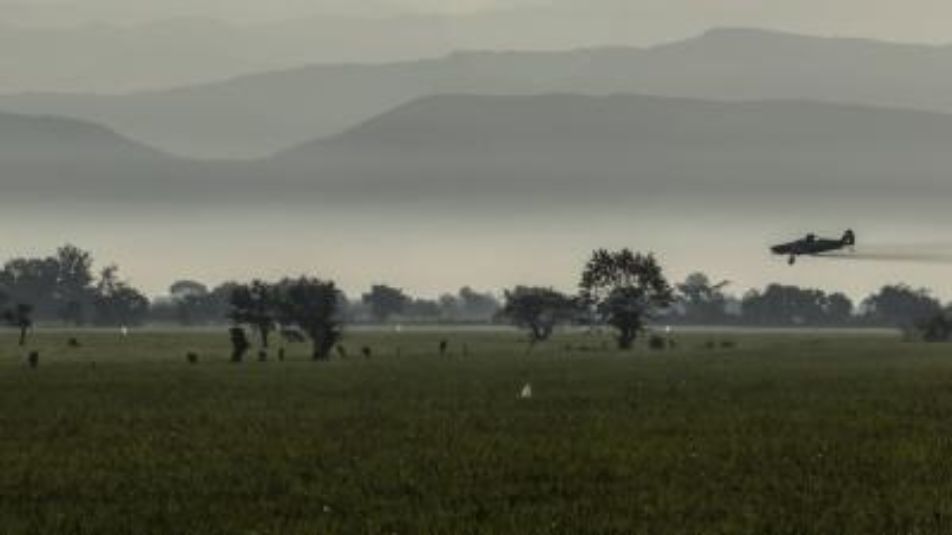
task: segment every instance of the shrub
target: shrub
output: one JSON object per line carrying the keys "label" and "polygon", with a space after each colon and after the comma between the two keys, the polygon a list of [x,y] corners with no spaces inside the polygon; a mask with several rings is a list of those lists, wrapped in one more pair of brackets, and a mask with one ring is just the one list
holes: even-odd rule
{"label": "shrub", "polygon": [[649,339],[649,347],[653,350],[657,350],[659,351],[667,349],[668,345],[668,341],[665,337],[658,335],[652,335]]}

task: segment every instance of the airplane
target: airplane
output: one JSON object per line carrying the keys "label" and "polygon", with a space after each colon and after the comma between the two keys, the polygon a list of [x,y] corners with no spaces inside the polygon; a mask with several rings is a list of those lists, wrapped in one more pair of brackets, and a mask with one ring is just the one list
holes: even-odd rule
{"label": "airplane", "polygon": [[841,239],[818,238],[815,234],[809,234],[803,239],[771,247],[771,253],[778,255],[788,255],[788,265],[794,265],[797,257],[802,255],[815,256],[848,248],[852,248],[856,242],[856,238],[855,233],[851,230],[847,230]]}

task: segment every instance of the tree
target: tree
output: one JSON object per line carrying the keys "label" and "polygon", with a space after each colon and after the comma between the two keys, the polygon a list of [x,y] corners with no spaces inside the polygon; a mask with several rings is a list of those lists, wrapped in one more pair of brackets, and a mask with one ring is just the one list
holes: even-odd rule
{"label": "tree", "polygon": [[946,309],[935,314],[929,318],[917,323],[916,327],[925,342],[948,342],[952,337],[952,310]]}
{"label": "tree", "polygon": [[374,285],[369,293],[362,295],[362,302],[370,307],[372,315],[377,322],[386,322],[389,317],[396,314],[401,314],[412,300],[400,289],[384,285]]}
{"label": "tree", "polygon": [[499,312],[501,305],[497,298],[490,293],[482,293],[474,290],[467,286],[460,289],[458,293],[458,305],[463,319],[470,321],[491,321]]}
{"label": "tree", "polygon": [[929,295],[929,291],[925,289],[914,290],[905,284],[884,286],[879,292],[871,296],[864,301],[864,306],[867,318],[874,323],[909,328],[940,313],[942,309],[940,302]]}
{"label": "tree", "polygon": [[460,308],[459,299],[454,295],[448,293],[444,293],[437,300],[440,311],[441,319],[445,321],[454,322],[459,320]]}
{"label": "tree", "polygon": [[242,327],[235,326],[229,329],[229,334],[232,347],[232,354],[231,361],[235,363],[241,363],[250,346],[244,331]]}
{"label": "tree", "polygon": [[209,291],[208,287],[200,282],[189,280],[180,280],[173,283],[169,289],[169,294],[173,299],[180,300],[192,296],[203,296],[208,295]]}
{"label": "tree", "polygon": [[698,272],[689,275],[683,283],[676,285],[679,296],[679,302],[684,310],[684,316],[687,321],[699,323],[716,323],[725,319],[727,299],[722,291],[729,283],[725,281],[714,285],[705,274]]}
{"label": "tree", "polygon": [[573,320],[577,310],[577,305],[574,299],[551,288],[518,286],[514,289],[505,291],[505,302],[499,314],[518,327],[529,330],[530,349],[536,344],[548,340],[558,324]]}
{"label": "tree", "polygon": [[670,306],[673,300],[673,291],[663,274],[662,270],[653,255],[634,254],[628,249],[612,252],[603,249],[595,251],[584,269],[580,283],[581,301],[596,313],[599,318],[617,330],[617,342],[620,349],[629,350],[644,326],[645,321],[658,309]]}
{"label": "tree", "polygon": [[185,325],[203,324],[213,319],[220,310],[216,297],[211,294],[205,285],[195,281],[181,280],[172,284],[168,290],[175,308],[176,316],[180,324]]}
{"label": "tree", "polygon": [[287,279],[279,283],[276,290],[278,319],[282,325],[295,325],[312,340],[312,356],[314,360],[328,360],[330,353],[342,336],[342,329],[339,318],[342,295],[331,281],[324,281],[313,278],[302,277],[297,279]]}
{"label": "tree", "polygon": [[439,301],[424,299],[415,299],[407,305],[404,313],[409,316],[416,319],[422,319],[437,320],[441,319],[441,307]]}
{"label": "tree", "polygon": [[19,346],[23,347],[26,343],[27,335],[33,324],[32,313],[33,315],[33,307],[28,304],[18,304],[11,310],[4,312],[4,320],[11,326],[19,329]]}
{"label": "tree", "polygon": [[742,313],[745,320],[750,323],[755,324],[784,326],[789,325],[820,325],[828,322],[829,300],[824,292],[814,289],[806,289],[789,285],[771,284],[762,292],[752,290],[745,295],[742,304]]}
{"label": "tree", "polygon": [[239,324],[246,324],[253,328],[258,333],[262,348],[267,348],[269,344],[269,337],[276,327],[277,297],[275,287],[259,280],[254,280],[250,285],[237,285],[232,288],[230,298],[231,310],[228,315],[231,320]]}
{"label": "tree", "polygon": [[828,322],[837,325],[845,325],[850,323],[853,318],[854,305],[852,300],[844,294],[838,292],[832,294],[827,297],[825,310]]}
{"label": "tree", "polygon": [[207,308],[208,320],[211,322],[220,322],[226,320],[231,309],[231,297],[234,289],[240,285],[235,282],[225,282],[211,289],[205,303]]}
{"label": "tree", "polygon": [[30,303],[33,308],[33,312],[42,317],[55,317],[59,311],[59,305],[56,295],[57,282],[60,276],[58,263],[55,258],[17,258],[7,261],[0,275],[0,284],[9,294],[13,300],[24,303]]}
{"label": "tree", "polygon": [[59,316],[65,322],[80,325],[86,322],[85,308],[90,299],[91,285],[94,279],[92,272],[93,259],[90,253],[72,245],[68,244],[58,248],[55,259],[58,270],[55,291],[55,296],[60,305]]}
{"label": "tree", "polygon": [[33,314],[40,319],[58,319],[68,323],[81,324],[85,323],[87,309],[93,297],[92,255],[72,245],[66,245],[59,248],[54,255],[41,258],[15,258],[6,262],[0,272],[0,286],[16,301],[30,303],[33,307]]}
{"label": "tree", "polygon": [[148,315],[149,307],[149,300],[140,292],[127,283],[118,279],[118,268],[114,266],[108,266],[102,270],[94,299],[94,305],[96,312],[96,323],[100,325],[116,325],[125,326],[141,324]]}

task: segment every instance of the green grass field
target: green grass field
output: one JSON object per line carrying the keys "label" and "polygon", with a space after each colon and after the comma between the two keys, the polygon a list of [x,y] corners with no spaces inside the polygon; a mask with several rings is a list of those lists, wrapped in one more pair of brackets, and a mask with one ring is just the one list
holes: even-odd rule
{"label": "green grass field", "polygon": [[[883,335],[692,335],[681,338],[675,351],[619,353],[600,349],[607,340],[566,334],[528,356],[521,336],[514,333],[351,333],[345,342],[354,356],[367,344],[375,356],[316,364],[307,360],[307,346],[293,346],[286,362],[230,364],[225,333],[135,333],[125,340],[108,333],[39,333],[32,341],[42,354],[40,368],[28,369],[11,333],[0,337],[0,533],[259,533],[898,533],[949,533],[952,529],[952,346],[905,343]],[[708,339],[737,341],[737,348],[708,350]],[[440,359],[436,348],[441,338],[450,339],[452,355]],[[534,398],[522,401],[517,395],[527,381],[533,385]],[[188,350],[201,354],[198,366],[185,363]],[[83,348],[67,349],[66,339],[76,334]]]}

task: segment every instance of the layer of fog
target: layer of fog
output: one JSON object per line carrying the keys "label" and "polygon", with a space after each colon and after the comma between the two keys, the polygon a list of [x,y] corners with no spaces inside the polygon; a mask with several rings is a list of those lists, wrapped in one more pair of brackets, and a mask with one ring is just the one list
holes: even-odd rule
{"label": "layer of fog", "polygon": [[739,212],[695,204],[640,203],[597,210],[588,205],[527,206],[522,210],[427,205],[355,206],[348,209],[316,205],[247,206],[243,208],[177,209],[165,206],[131,208],[119,205],[64,208],[60,206],[5,207],[0,213],[0,258],[47,253],[67,241],[91,249],[101,264],[119,263],[123,274],[152,295],[161,295],[172,281],[185,277],[212,283],[233,279],[273,278],[306,273],[335,279],[352,295],[379,281],[397,285],[419,295],[433,296],[467,285],[495,291],[525,282],[574,290],[578,273],[592,249],[625,247],[657,253],[673,280],[700,269],[718,280],[729,279],[736,294],[774,281],[844,291],[859,299],[884,284],[900,282],[933,288],[941,297],[952,297],[947,281],[948,267],[939,263],[855,261],[847,265],[828,259],[803,259],[793,267],[766,252],[770,244],[801,237],[806,231],[837,238],[847,226],[857,231],[860,247],[878,244],[922,245],[948,243],[952,217],[945,215],[940,203],[919,205],[918,213],[890,211],[886,203],[857,205],[840,211],[828,205],[798,207],[781,198]]}

